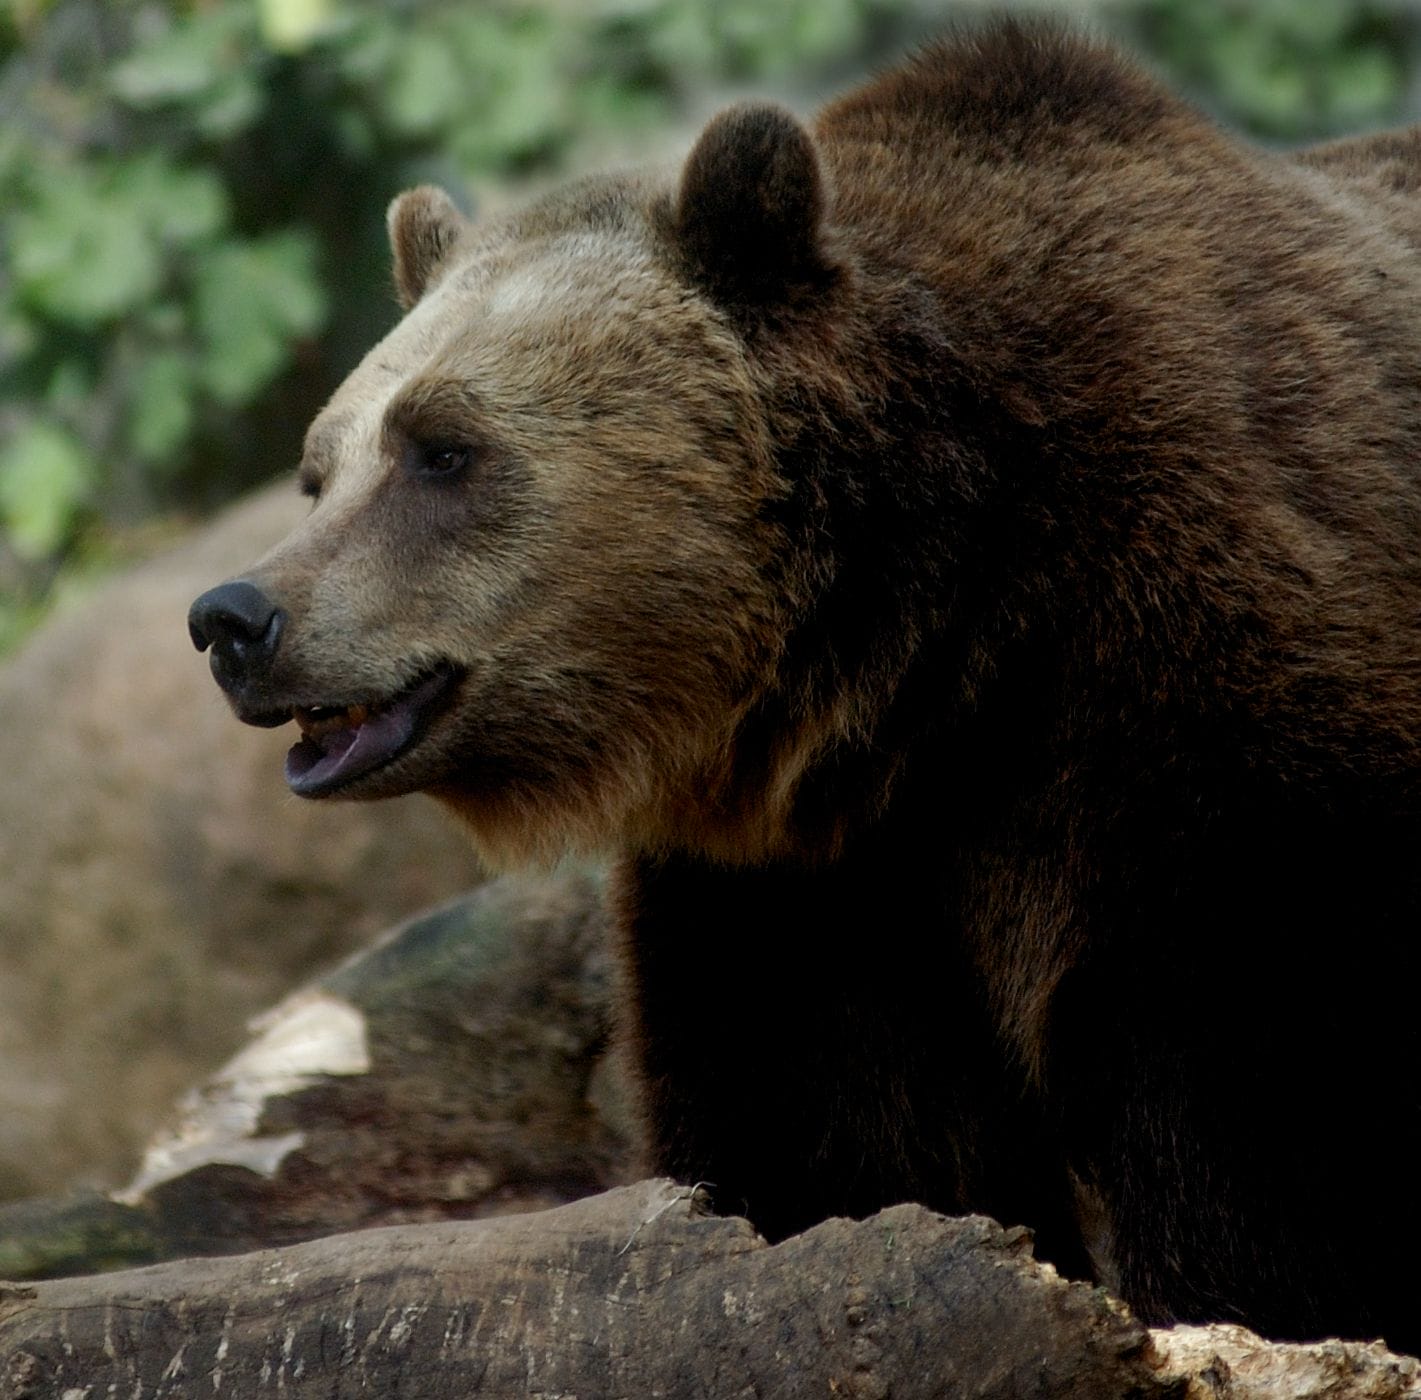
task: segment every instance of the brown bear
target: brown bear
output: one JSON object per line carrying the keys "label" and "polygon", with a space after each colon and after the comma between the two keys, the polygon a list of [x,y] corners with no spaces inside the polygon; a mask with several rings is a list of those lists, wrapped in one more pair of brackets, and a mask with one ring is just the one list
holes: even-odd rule
{"label": "brown bear", "polygon": [[1237,1319],[1275,1337],[1374,1336],[1420,1351],[1421,529],[1421,133],[1381,136],[1286,156],[1240,144],[1105,47],[1009,22],[936,46],[824,110],[808,130],[777,106],[740,105],[710,122],[681,170],[592,178],[478,226],[429,188],[391,207],[395,278],[408,315],[358,366],[311,427],[300,472],[310,519],[264,561],[194,604],[190,628],[242,720],[300,726],[286,776],[299,795],[368,798],[424,789],[456,811],[495,865],[599,847],[618,851],[625,1033],[639,1063],[655,1168],[705,1183],[772,1238],[907,1199],[1028,1224],[1063,1271],[1108,1283],[1148,1321]]}

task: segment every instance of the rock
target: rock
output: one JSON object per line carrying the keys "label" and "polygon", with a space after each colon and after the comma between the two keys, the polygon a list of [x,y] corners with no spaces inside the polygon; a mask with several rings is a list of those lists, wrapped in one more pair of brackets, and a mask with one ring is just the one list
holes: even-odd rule
{"label": "rock", "polygon": [[190,599],[279,540],[308,506],[287,482],[252,496],[172,550],[132,570],[50,621],[0,669],[0,863],[5,885],[0,917],[0,1198],[122,1178],[175,1095],[231,1054],[244,1038],[246,1020],[320,965],[330,963],[400,918],[470,886],[481,877],[457,829],[425,798],[370,805],[303,804],[289,794],[281,774],[287,732],[250,730],[232,719],[185,631]]}

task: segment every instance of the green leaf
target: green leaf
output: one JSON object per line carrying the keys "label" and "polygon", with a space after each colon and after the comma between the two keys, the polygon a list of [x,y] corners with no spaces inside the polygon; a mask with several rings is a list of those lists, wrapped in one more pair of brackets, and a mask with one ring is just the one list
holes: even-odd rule
{"label": "green leaf", "polygon": [[90,329],[144,306],[161,286],[167,250],[210,240],[224,229],[230,216],[227,197],[219,176],[211,170],[183,168],[155,153],[101,167],[60,165],[43,167],[32,177],[30,198],[14,213],[11,234],[12,264],[19,300],[51,319]]}
{"label": "green leaf", "polygon": [[1369,47],[1338,56],[1334,69],[1328,76],[1325,95],[1330,124],[1340,129],[1370,121],[1390,118],[1405,97],[1405,76],[1394,56],[1381,48]]}
{"label": "green leaf", "polygon": [[0,519],[15,551],[26,559],[40,559],[52,554],[63,544],[96,476],[95,464],[83,444],[66,429],[38,419],[27,423],[0,448]]}
{"label": "green leaf", "polygon": [[399,51],[390,70],[382,97],[382,106],[391,126],[403,135],[416,136],[432,133],[444,126],[465,104],[470,83],[447,39],[436,31],[413,33]]}
{"label": "green leaf", "polygon": [[794,41],[784,52],[768,55],[767,67],[777,71],[801,65],[807,59],[818,60],[838,54],[852,52],[863,40],[866,23],[857,0],[802,0],[794,9]]}
{"label": "green leaf", "polygon": [[8,372],[15,364],[31,355],[41,343],[42,332],[32,319],[10,301],[0,299],[0,375]]}
{"label": "green leaf", "polygon": [[262,35],[268,45],[279,52],[296,53],[304,49],[330,27],[336,18],[334,0],[256,0]]}
{"label": "green leaf", "polygon": [[228,197],[219,176],[209,168],[181,168],[160,155],[146,154],[116,169],[113,187],[117,193],[132,203],[158,239],[167,244],[187,245],[209,239],[225,229],[230,214]]}
{"label": "green leaf", "polygon": [[225,139],[236,135],[255,124],[262,114],[267,99],[264,89],[249,71],[244,70],[230,75],[215,87],[210,96],[195,112],[193,120],[195,129],[209,139]]}
{"label": "green leaf", "polygon": [[648,48],[654,58],[673,72],[705,73],[713,70],[720,52],[718,37],[713,30],[711,16],[700,5],[689,0],[673,0],[658,18],[648,37]]}
{"label": "green leaf", "polygon": [[575,104],[575,113],[571,119],[580,130],[652,130],[665,125],[674,112],[672,99],[665,91],[644,81],[630,80],[611,73],[593,72],[580,81],[571,96]]}
{"label": "green leaf", "polygon": [[458,124],[447,140],[452,154],[466,169],[504,166],[553,149],[569,133],[571,122],[568,85],[560,68],[557,46],[549,42],[544,19],[533,13],[513,18],[472,9],[462,14],[448,36],[464,81],[460,103],[450,115]]}
{"label": "green leaf", "polygon": [[121,102],[138,109],[184,108],[184,121],[207,138],[227,138],[250,126],[260,116],[266,100],[254,12],[249,4],[219,4],[173,19],[171,26],[115,65],[108,76],[108,88]]}
{"label": "green leaf", "polygon": [[130,392],[127,432],[130,447],[136,457],[149,463],[161,463],[170,459],[192,431],[197,386],[190,357],[175,350],[164,350],[149,355],[137,366]]}
{"label": "green leaf", "polygon": [[252,18],[246,5],[216,5],[172,21],[171,25],[113,66],[109,74],[110,91],[129,105],[144,108],[194,101],[214,88],[241,61],[240,42],[251,34]]}
{"label": "green leaf", "polygon": [[76,168],[52,167],[44,170],[28,203],[15,210],[11,226],[12,270],[20,300],[51,318],[85,328],[97,326],[144,302],[157,289],[161,271],[159,251],[139,205],[89,172]]}
{"label": "green leaf", "polygon": [[286,364],[293,340],[315,333],[325,320],[325,301],[316,274],[315,240],[307,230],[289,230],[242,242],[221,243],[206,251],[196,264],[195,324],[205,352],[200,371],[207,389],[220,401],[232,406],[247,401]]}

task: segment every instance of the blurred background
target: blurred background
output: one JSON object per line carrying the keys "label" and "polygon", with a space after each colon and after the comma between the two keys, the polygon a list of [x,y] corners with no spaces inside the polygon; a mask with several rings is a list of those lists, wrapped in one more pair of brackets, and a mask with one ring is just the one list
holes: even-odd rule
{"label": "blurred background", "polygon": [[[306,511],[289,479],[309,417],[358,358],[396,319],[383,226],[385,205],[398,190],[430,179],[484,208],[593,165],[677,157],[716,105],[747,93],[776,96],[803,111],[945,25],[981,14],[969,0],[277,0],[0,0],[0,1199],[123,1182],[174,1099],[243,1044],[249,1016],[397,921],[481,878],[463,839],[428,800],[333,805],[296,802],[280,777],[284,735],[236,725],[184,634],[188,600],[256,557]],[[1256,141],[1285,145],[1402,121],[1417,113],[1421,0],[1081,0],[1043,7],[1118,38],[1221,119]],[[0,1222],[0,1276],[22,1277],[7,1230]]]}
{"label": "blurred background", "polygon": [[[752,89],[804,106],[975,7],[956,0],[560,0],[518,4],[464,0],[0,0],[0,610],[1,655],[59,598],[294,462],[305,422],[354,361],[394,320],[382,221],[388,199],[406,185],[433,179],[477,202],[590,163],[669,153],[719,99]],[[1417,109],[1418,6],[1403,0],[1079,0],[1047,7],[1119,37],[1227,122],[1265,142],[1296,142],[1406,119]]]}

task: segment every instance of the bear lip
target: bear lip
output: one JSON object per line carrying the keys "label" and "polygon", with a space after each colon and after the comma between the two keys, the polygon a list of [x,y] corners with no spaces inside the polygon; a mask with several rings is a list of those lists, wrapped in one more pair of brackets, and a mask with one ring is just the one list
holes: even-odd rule
{"label": "bear lip", "polygon": [[395,694],[381,701],[335,705],[295,706],[289,713],[303,733],[301,739],[288,751],[284,774],[291,790],[302,797],[327,796],[393,761],[416,745],[460,674],[453,666],[443,665],[424,673]]}

